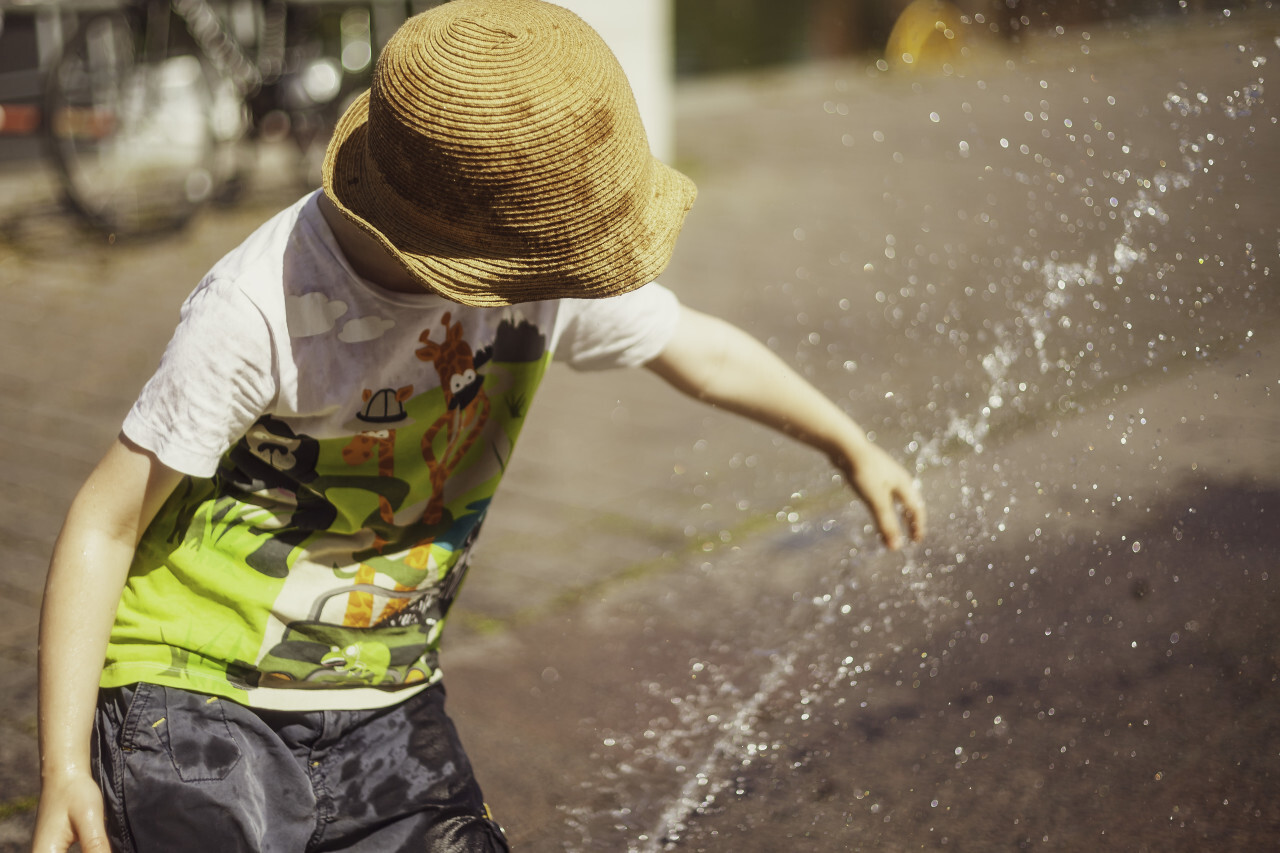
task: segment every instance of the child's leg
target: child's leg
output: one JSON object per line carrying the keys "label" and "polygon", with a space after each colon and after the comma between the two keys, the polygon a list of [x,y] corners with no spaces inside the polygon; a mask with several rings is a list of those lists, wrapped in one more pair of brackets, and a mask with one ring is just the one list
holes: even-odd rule
{"label": "child's leg", "polygon": [[434,853],[502,853],[509,849],[501,830],[489,817],[481,792],[454,727],[445,712],[445,692],[442,684],[421,692],[400,705],[375,711],[326,713],[326,732],[314,747],[313,760],[319,762],[317,787],[326,821],[311,849],[371,853],[399,851],[430,851]]}
{"label": "child's leg", "polygon": [[235,703],[200,694],[141,683],[132,687],[106,690],[101,692],[96,721],[96,772],[106,803],[108,829],[114,853],[204,853],[256,853],[269,850],[303,851],[315,830],[315,797],[304,767],[282,740],[251,711]]}

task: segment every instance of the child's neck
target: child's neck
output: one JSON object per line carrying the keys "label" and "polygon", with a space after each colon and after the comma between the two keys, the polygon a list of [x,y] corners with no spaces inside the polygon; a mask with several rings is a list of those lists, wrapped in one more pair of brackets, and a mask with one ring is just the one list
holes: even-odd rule
{"label": "child's neck", "polygon": [[324,193],[319,194],[319,207],[340,248],[355,272],[375,286],[394,292],[418,294],[427,292],[426,288],[416,279],[375,239],[346,217]]}

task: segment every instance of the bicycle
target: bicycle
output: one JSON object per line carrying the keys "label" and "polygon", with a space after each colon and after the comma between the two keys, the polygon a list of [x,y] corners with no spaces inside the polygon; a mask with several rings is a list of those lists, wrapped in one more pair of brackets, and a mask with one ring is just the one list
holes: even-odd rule
{"label": "bicycle", "polygon": [[88,223],[115,236],[138,236],[181,228],[203,206],[214,200],[235,197],[246,171],[241,143],[255,135],[268,138],[291,137],[300,149],[299,161],[310,185],[315,185],[324,141],[350,97],[367,86],[368,72],[379,38],[374,36],[374,12],[393,12],[378,30],[387,32],[405,18],[404,1],[367,3],[231,0],[216,6],[208,0],[138,0],[88,14],[71,36],[47,74],[44,116],[49,148],[68,202]]}

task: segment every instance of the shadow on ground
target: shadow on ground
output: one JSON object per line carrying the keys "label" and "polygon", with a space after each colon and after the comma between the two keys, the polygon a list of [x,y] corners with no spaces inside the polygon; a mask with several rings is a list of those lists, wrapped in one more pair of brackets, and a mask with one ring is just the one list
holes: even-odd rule
{"label": "shadow on ground", "polygon": [[742,791],[693,820],[683,845],[689,849],[934,849],[978,850],[1031,848],[1152,850],[1263,849],[1273,843],[1280,816],[1274,796],[1280,725],[1274,714],[1280,663],[1280,620],[1274,558],[1280,549],[1280,491],[1249,483],[1196,482],[1151,510],[1151,523],[1099,541],[1070,535],[1039,548],[1024,582],[1009,581],[1008,569],[1025,564],[1024,553],[980,549],[970,556],[973,617],[942,617],[898,656],[878,663],[841,707],[820,707],[799,725],[792,709],[780,708],[781,753],[741,770],[736,785]]}
{"label": "shadow on ground", "polygon": [[[1266,848],[1280,823],[1274,796],[1280,726],[1273,712],[1280,655],[1274,556],[1280,549],[1280,489],[1204,479],[1187,483],[1120,533],[1042,532],[1031,549],[1000,543],[971,548],[963,565],[920,584],[923,571],[871,553],[862,565],[820,568],[847,531],[778,535],[712,571],[691,566],[664,581],[514,632],[502,641],[502,686],[474,661],[449,673],[465,707],[463,731],[483,733],[470,746],[489,794],[522,849],[646,850],[1065,849],[1185,850]],[[776,622],[775,647],[759,647],[750,628],[716,636],[727,623]],[[777,551],[787,539],[800,540],[809,568],[786,569]],[[746,608],[735,600],[731,572],[746,572],[760,599]],[[821,589],[846,589],[843,606],[822,605]],[[769,587],[801,589],[769,610]]]}

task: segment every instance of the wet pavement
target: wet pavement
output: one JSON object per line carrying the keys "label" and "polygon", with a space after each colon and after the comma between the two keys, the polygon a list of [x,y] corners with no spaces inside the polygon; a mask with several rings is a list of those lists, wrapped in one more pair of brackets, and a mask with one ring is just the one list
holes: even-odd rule
{"label": "wet pavement", "polygon": [[[692,306],[726,316],[761,337],[917,469],[932,512],[928,541],[898,556],[877,547],[862,510],[812,451],[675,396],[644,372],[551,376],[534,408],[451,624],[444,660],[452,710],[493,807],[519,849],[534,851],[1028,849],[1267,850],[1280,827],[1276,564],[1280,548],[1280,352],[1273,281],[1280,267],[1280,127],[1265,83],[1280,63],[1280,16],[1267,13],[1038,39],[1013,55],[988,48],[962,78],[909,79],[853,62],[687,83],[678,91],[679,162],[701,191],[666,281]],[[21,849],[35,803],[34,630],[43,566],[66,504],[158,358],[185,292],[214,259],[296,191],[261,179],[240,207],[206,212],[187,233],[146,244],[112,244],[74,228],[41,173],[5,174],[0,226],[3,542],[0,666],[9,687],[0,697],[0,849]]]}

